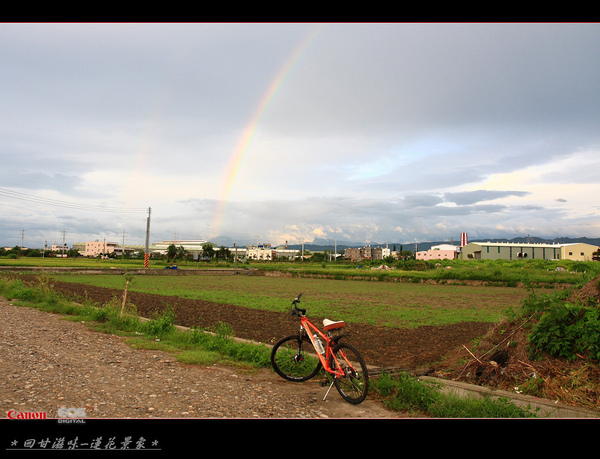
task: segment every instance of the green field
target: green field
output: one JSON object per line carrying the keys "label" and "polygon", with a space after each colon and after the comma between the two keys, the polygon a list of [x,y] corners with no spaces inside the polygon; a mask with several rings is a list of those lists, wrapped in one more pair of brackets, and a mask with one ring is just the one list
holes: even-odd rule
{"label": "green field", "polygon": [[[392,262],[388,270],[377,269],[382,263],[374,261],[357,263],[343,262],[328,263],[296,262],[260,262],[238,263],[237,267],[239,271],[250,270],[273,271],[283,272],[296,276],[319,276],[339,279],[361,279],[387,281],[400,280],[418,282],[422,280],[439,282],[458,281],[470,282],[477,281],[506,286],[533,285],[577,284],[600,274],[600,263],[592,261],[588,262],[536,260],[468,260],[443,260],[439,262],[409,260]],[[0,268],[80,268],[90,270],[104,269],[121,270],[135,270],[144,269],[143,261],[130,259],[50,258],[21,257],[17,259],[8,257],[0,257]],[[178,269],[234,269],[234,263],[221,262],[201,263],[189,261],[177,261]],[[162,270],[171,264],[165,259],[151,259],[149,268]]]}
{"label": "green field", "polygon": [[[128,291],[177,296],[185,298],[208,300],[213,302],[287,313],[292,300],[296,294],[303,293],[302,306],[307,309],[309,315],[322,316],[354,322],[405,328],[423,325],[440,325],[465,321],[496,322],[507,308],[518,308],[522,299],[528,295],[528,290],[521,288],[394,282],[373,282],[311,278],[255,276],[227,276],[211,275],[189,276],[133,276],[133,277]],[[52,279],[124,290],[126,277],[114,275],[52,275]]]}
{"label": "green field", "polygon": [[[47,274],[58,280],[94,285],[124,290],[126,277],[133,277],[130,289],[134,291],[199,299],[285,313],[296,293],[304,293],[303,304],[311,315],[393,327],[413,327],[421,325],[440,325],[468,321],[495,322],[509,309],[517,310],[523,299],[529,295],[534,287],[578,286],[599,274],[600,262],[547,261],[543,260],[511,261],[469,261],[445,260],[440,263],[412,262],[396,262],[390,270],[378,270],[375,262],[361,264],[341,263],[313,263],[307,262],[238,264],[238,272],[247,274],[251,270],[263,271],[268,275],[171,275],[162,269],[167,265],[167,260],[152,260],[149,266],[166,275],[55,274],[51,268],[82,268],[112,272],[132,273],[144,267],[141,260],[119,260],[32,258],[17,259],[0,259],[0,267],[43,268]],[[182,270],[233,269],[233,264],[182,262],[177,264]]]}

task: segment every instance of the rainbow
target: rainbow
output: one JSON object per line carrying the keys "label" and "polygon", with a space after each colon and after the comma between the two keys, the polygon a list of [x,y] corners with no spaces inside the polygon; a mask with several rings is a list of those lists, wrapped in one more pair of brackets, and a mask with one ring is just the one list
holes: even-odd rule
{"label": "rainbow", "polygon": [[250,144],[256,132],[258,126],[269,106],[282,86],[286,78],[291,72],[302,56],[314,41],[321,31],[323,25],[321,24],[314,28],[302,41],[292,54],[285,62],[268,87],[266,92],[260,101],[251,118],[238,141],[226,167],[223,182],[223,187],[220,198],[218,201],[209,237],[215,237],[219,235],[221,225],[226,206]]}

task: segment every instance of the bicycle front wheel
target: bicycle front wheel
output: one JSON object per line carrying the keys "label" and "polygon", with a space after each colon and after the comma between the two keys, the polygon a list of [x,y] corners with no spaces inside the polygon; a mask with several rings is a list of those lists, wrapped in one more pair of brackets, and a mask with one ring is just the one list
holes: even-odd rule
{"label": "bicycle front wheel", "polygon": [[275,344],[271,353],[271,361],[274,371],[285,379],[291,381],[299,382],[308,380],[312,378],[318,373],[322,366],[312,343],[306,335],[301,338],[296,334],[284,338]]}
{"label": "bicycle front wheel", "polygon": [[336,388],[342,397],[348,402],[352,404],[359,404],[366,398],[369,387],[369,379],[367,366],[362,356],[354,347],[347,343],[340,343],[333,349],[333,354],[330,358],[330,365],[333,370],[342,370],[344,376],[335,376],[334,383]]}

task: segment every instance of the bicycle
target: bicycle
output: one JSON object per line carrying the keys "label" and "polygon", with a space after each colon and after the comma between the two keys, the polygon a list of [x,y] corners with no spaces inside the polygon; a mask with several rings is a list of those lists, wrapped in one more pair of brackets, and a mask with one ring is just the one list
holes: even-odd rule
{"label": "bicycle", "polygon": [[326,318],[323,322],[324,333],[306,317],[306,309],[297,308],[302,294],[299,294],[292,302],[291,317],[300,317],[300,328],[299,333],[285,337],[276,343],[272,349],[271,356],[271,363],[276,373],[287,380],[295,382],[307,381],[317,375],[319,371],[324,370],[325,376],[334,378],[323,399],[324,401],[334,384],[344,400],[352,404],[359,404],[366,398],[369,387],[368,369],[363,358],[356,348],[345,342],[338,342],[348,334],[338,334],[345,325],[345,321],[332,321]]}

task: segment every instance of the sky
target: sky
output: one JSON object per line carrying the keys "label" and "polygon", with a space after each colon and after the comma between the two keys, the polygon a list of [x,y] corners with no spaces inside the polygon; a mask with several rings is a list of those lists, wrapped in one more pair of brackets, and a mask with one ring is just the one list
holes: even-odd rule
{"label": "sky", "polygon": [[150,241],[200,239],[231,246],[253,243],[290,244],[331,241],[339,243],[405,243],[455,240],[465,231],[470,238],[555,237],[600,237],[600,23],[0,23],[0,245],[33,247],[98,240],[144,246],[150,215]]}

